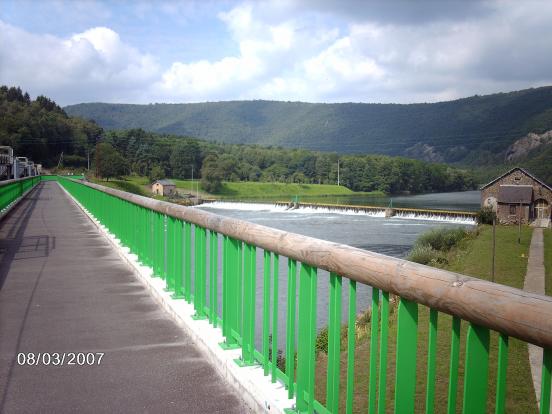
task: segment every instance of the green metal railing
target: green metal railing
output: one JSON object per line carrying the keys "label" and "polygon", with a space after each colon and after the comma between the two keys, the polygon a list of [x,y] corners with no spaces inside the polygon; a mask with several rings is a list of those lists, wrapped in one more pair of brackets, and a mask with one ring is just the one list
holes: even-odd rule
{"label": "green metal railing", "polygon": [[[61,178],[58,182],[146,265],[152,268],[156,277],[162,278],[173,297],[193,303],[196,319],[206,319],[215,327],[220,326],[225,340],[221,345],[224,349],[241,348],[240,366],[261,364],[265,376],[284,384],[295,405],[288,411],[300,413],[356,412],[359,400],[364,399],[369,413],[409,413],[419,410],[429,414],[436,412],[436,368],[438,360],[447,358],[449,368],[446,401],[446,413],[487,413],[489,400],[496,413],[505,413],[506,383],[518,380],[507,376],[510,335],[544,347],[542,370],[540,413],[549,413],[552,360],[552,302],[550,298],[348,247],[280,231],[95,185]],[[316,360],[317,312],[319,268],[329,272],[328,345],[325,386],[318,386]],[[371,316],[367,358],[368,368],[358,373],[360,362],[355,342],[356,303],[359,283],[371,285]],[[444,314],[453,315],[448,338],[439,338],[450,343],[448,355],[438,355],[438,322],[451,317]],[[280,269],[287,269],[287,309],[279,309]],[[342,350],[342,304],[344,286],[348,291],[346,342]],[[418,349],[421,328],[427,329],[427,352],[421,365]],[[418,375],[423,375],[424,400],[416,406]],[[256,284],[262,282],[262,312],[256,313]],[[368,379],[367,391],[361,395],[355,383],[360,374]],[[419,317],[423,305],[429,308],[428,326],[421,327]],[[490,341],[491,335],[498,335],[498,354],[494,356]],[[263,274],[257,275],[257,249],[262,260]],[[396,318],[396,337],[391,337],[390,318]],[[285,335],[277,330],[280,317],[285,318]],[[497,357],[497,370],[491,374],[489,359]],[[496,393],[489,395],[489,383],[492,376]],[[467,324],[467,338],[462,342],[462,324]],[[314,392],[322,388],[325,397],[317,399]],[[256,318],[261,318],[261,332],[256,332]],[[395,352],[394,361],[389,358],[391,344]],[[255,345],[255,337],[261,337],[259,350]],[[399,295],[396,312],[393,295]],[[284,349],[279,362],[278,349]],[[219,296],[219,277],[222,290]]]}
{"label": "green metal railing", "polygon": [[22,179],[12,180],[0,181],[0,212],[8,207],[13,203],[22,197],[26,192],[39,183],[41,179],[40,176],[35,176],[33,177],[27,177]]}

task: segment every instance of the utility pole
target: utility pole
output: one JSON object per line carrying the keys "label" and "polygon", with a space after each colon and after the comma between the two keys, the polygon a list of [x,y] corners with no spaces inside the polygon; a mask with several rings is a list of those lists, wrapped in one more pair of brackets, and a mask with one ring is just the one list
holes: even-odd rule
{"label": "utility pole", "polygon": [[340,186],[340,165],[339,160],[338,158],[337,165],[337,177],[338,175],[337,181],[337,185]]}
{"label": "utility pole", "polygon": [[495,274],[495,260],[496,232],[496,218],[497,217],[493,216],[493,221],[492,242],[492,264],[491,277],[491,281],[494,282]]}
{"label": "utility pole", "polygon": [[90,168],[90,148],[87,148],[87,169],[89,172]]}
{"label": "utility pole", "polygon": [[518,244],[521,244],[521,229],[522,211],[522,203],[520,199],[519,206],[519,212],[518,229]]}

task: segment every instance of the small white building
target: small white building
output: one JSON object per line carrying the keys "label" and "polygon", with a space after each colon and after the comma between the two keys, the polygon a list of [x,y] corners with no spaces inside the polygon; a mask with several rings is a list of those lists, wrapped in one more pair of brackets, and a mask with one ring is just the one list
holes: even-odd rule
{"label": "small white building", "polygon": [[170,180],[165,179],[155,181],[152,185],[152,193],[156,195],[170,196],[176,194],[176,186],[174,182]]}

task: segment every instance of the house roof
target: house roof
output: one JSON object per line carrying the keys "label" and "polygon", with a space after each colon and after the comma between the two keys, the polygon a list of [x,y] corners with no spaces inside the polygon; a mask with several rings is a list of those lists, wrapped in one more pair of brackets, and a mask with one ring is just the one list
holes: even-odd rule
{"label": "house roof", "polygon": [[529,185],[500,185],[499,187],[498,202],[501,203],[518,204],[516,203],[530,204],[532,200],[533,187]]}
{"label": "house roof", "polygon": [[174,186],[175,184],[172,180],[164,179],[160,179],[162,180],[157,180],[152,184],[160,183],[158,184],[165,185],[170,185]]}
{"label": "house roof", "polygon": [[504,177],[510,174],[516,170],[518,170],[525,174],[539,183],[548,189],[552,191],[552,187],[548,185],[541,180],[530,173],[526,170],[522,168],[518,167],[515,167],[491,181],[480,188],[480,190],[482,190],[488,187]]}

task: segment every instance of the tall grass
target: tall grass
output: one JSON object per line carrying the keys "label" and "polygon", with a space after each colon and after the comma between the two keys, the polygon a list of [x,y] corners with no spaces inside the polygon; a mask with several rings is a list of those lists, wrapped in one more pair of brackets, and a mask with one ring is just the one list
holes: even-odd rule
{"label": "tall grass", "polygon": [[460,227],[458,228],[441,228],[433,229],[421,235],[415,243],[413,248],[408,257],[408,260],[418,263],[428,265],[440,265],[448,263],[447,256],[447,252],[452,248],[456,246],[463,240],[471,236],[473,232]]}

